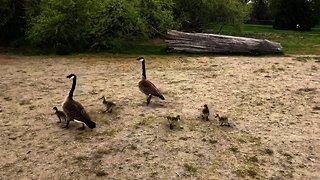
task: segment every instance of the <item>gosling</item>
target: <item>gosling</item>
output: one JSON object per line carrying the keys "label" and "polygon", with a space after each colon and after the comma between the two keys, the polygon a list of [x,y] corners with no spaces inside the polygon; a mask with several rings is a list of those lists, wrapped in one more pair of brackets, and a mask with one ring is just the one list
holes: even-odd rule
{"label": "gosling", "polygon": [[228,121],[228,117],[226,116],[221,116],[220,118],[219,114],[215,114],[217,115],[214,117],[218,118],[220,125],[221,126],[226,126],[230,127],[230,125]]}
{"label": "gosling", "polygon": [[175,116],[177,117],[171,116],[167,116],[167,119],[169,123],[169,128],[172,130],[176,128],[178,129],[182,129],[180,125],[180,115]]}
{"label": "gosling", "polygon": [[63,120],[66,121],[66,116],[64,112],[63,111],[59,111],[57,107],[53,107],[53,108],[55,111],[55,113],[59,119],[59,122],[57,123],[61,123],[61,119],[65,119]]}
{"label": "gosling", "polygon": [[209,121],[209,113],[210,115],[209,109],[206,103],[203,107],[204,107],[202,110],[202,115],[201,116],[203,120]]}
{"label": "gosling", "polygon": [[107,112],[110,113],[112,112],[112,109],[116,104],[110,101],[106,101],[105,96],[103,96],[99,99],[103,99],[103,103],[102,101],[103,104],[106,108],[105,112],[104,110],[103,113]]}

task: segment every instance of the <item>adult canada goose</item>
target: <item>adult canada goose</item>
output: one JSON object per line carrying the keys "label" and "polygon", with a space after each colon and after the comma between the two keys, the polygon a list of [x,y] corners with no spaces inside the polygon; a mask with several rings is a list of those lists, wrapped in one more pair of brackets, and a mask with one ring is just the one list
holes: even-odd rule
{"label": "adult canada goose", "polygon": [[180,115],[175,116],[177,117],[171,116],[167,116],[167,119],[169,123],[169,128],[172,130],[175,128],[181,129],[180,124]]}
{"label": "adult canada goose", "polygon": [[229,122],[228,121],[228,117],[226,116],[221,116],[220,118],[219,114],[215,114],[217,115],[214,117],[218,118],[220,125],[221,126],[230,126]]}
{"label": "adult canada goose", "polygon": [[73,94],[76,86],[76,82],[77,78],[75,74],[71,74],[66,77],[73,80],[72,87],[70,90],[69,94],[66,98],[63,104],[63,110],[65,113],[67,117],[67,121],[66,128],[68,127],[70,121],[76,120],[81,122],[84,123],[82,127],[83,130],[85,128],[84,124],[85,124],[90,128],[92,129],[96,127],[96,126],[95,122],[93,122],[87,113],[82,105],[78,102],[73,99]]}
{"label": "adult canada goose", "polygon": [[210,113],[209,114],[209,109],[206,103],[203,107],[204,107],[202,110],[202,118],[207,121],[210,119],[208,118]]}
{"label": "adult canada goose", "polygon": [[53,107],[53,108],[55,111],[55,113],[59,119],[59,123],[61,123],[61,119],[65,119],[63,120],[66,121],[66,116],[64,112],[63,111],[59,111],[57,107]]}
{"label": "adult canada goose", "polygon": [[105,96],[103,96],[99,99],[103,99],[103,103],[102,101],[103,104],[106,108],[106,110],[102,112],[107,112],[111,113],[112,111],[113,106],[115,106],[115,103],[114,103],[110,101],[106,101]]}
{"label": "adult canada goose", "polygon": [[147,105],[149,104],[152,97],[153,96],[159,97],[160,99],[165,100],[164,96],[163,96],[159,90],[151,81],[147,80],[146,73],[145,63],[145,59],[142,57],[138,57],[140,58],[136,59],[142,62],[142,79],[139,83],[139,87],[140,91],[148,96],[147,101]]}

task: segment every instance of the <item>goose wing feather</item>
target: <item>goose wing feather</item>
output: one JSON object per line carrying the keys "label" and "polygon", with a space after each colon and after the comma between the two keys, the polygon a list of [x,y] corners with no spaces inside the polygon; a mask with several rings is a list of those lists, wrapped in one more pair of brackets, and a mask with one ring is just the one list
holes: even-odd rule
{"label": "goose wing feather", "polygon": [[163,96],[162,95],[158,89],[151,81],[144,79],[139,82],[139,87],[140,91],[147,95],[151,95],[159,97],[159,96]]}
{"label": "goose wing feather", "polygon": [[65,102],[63,106],[63,109],[65,113],[66,113],[69,118],[78,120],[84,122],[91,121],[91,119],[87,113],[82,105],[78,102],[73,100],[68,100],[70,101]]}

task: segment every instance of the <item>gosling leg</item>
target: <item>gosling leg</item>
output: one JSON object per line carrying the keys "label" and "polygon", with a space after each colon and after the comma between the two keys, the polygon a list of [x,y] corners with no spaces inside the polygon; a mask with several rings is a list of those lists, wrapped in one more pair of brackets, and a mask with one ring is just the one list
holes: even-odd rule
{"label": "gosling leg", "polygon": [[147,99],[147,105],[149,105],[152,97],[152,95],[149,95]]}

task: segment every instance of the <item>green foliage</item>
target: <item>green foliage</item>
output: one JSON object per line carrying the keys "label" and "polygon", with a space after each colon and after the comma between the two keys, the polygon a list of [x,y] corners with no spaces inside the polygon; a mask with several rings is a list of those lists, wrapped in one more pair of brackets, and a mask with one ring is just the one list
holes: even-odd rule
{"label": "green foliage", "polygon": [[47,0],[45,1],[41,1],[40,6],[40,14],[31,20],[31,26],[28,33],[28,37],[33,45],[52,48],[62,49],[67,47],[71,48],[80,49],[86,45],[86,41],[85,26],[88,19],[86,12],[86,0],[67,0],[63,1],[55,0]]}
{"label": "green foliage", "polygon": [[166,33],[167,29],[173,28],[174,26],[173,7],[174,5],[173,0],[140,0],[139,6],[140,8],[140,14],[143,19],[145,22],[146,28],[146,32],[152,37],[162,36]]}
{"label": "green foliage", "polygon": [[187,31],[202,31],[210,26],[220,24],[231,24],[240,29],[242,24],[244,20],[247,16],[249,12],[248,6],[242,1],[238,0],[191,0],[187,1],[183,0],[175,0],[175,4],[174,13],[178,23],[180,24],[182,30]]}
{"label": "green foliage", "polygon": [[123,40],[127,40],[136,37],[140,37],[144,36],[145,25],[139,15],[137,8],[136,2],[132,1],[120,0],[107,0],[109,1],[101,0],[95,1],[90,1],[90,7],[91,11],[89,13],[89,21],[86,29],[88,33],[91,42],[90,43],[91,47],[100,48],[108,48],[117,47],[121,44]]}
{"label": "green foliage", "polygon": [[154,37],[158,34],[162,34],[173,25],[172,4],[171,0],[162,1],[158,0],[149,0],[145,1],[141,0],[70,0],[63,1],[57,0],[49,0],[47,1],[41,1],[39,15],[31,19],[30,27],[28,34],[31,44],[42,47],[53,48],[59,51],[64,49],[79,50],[86,48],[103,49],[117,49],[130,40],[148,37]]}

